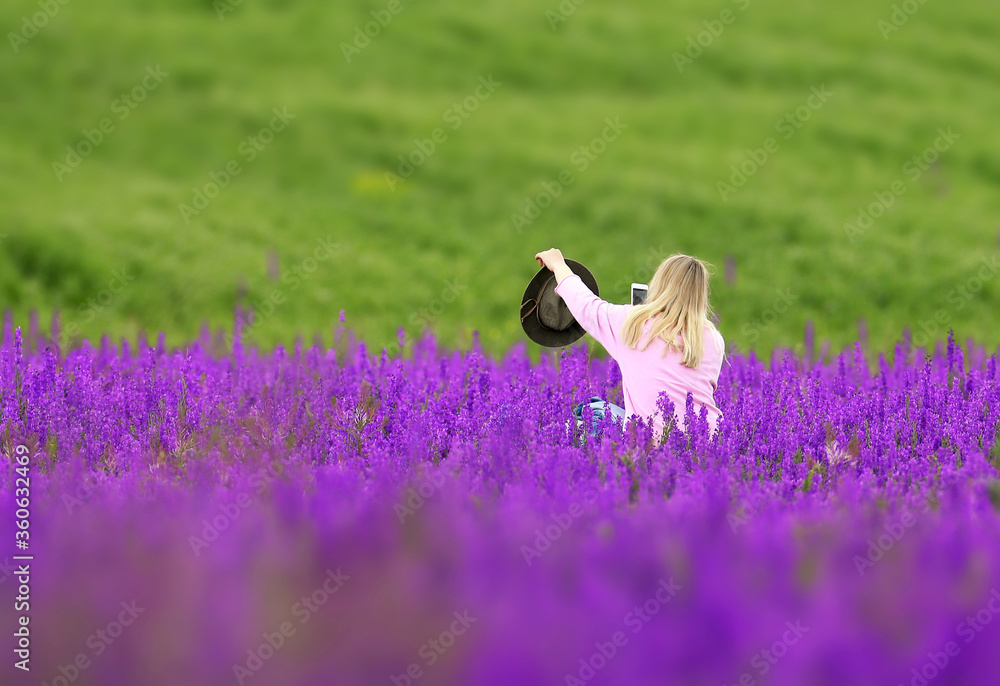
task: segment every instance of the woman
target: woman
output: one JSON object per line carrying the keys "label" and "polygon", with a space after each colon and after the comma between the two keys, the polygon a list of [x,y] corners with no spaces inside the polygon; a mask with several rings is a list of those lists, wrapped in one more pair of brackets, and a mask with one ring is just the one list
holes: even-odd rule
{"label": "woman", "polygon": [[659,393],[665,392],[674,405],[674,422],[684,431],[687,393],[693,394],[695,414],[706,408],[710,430],[714,431],[721,416],[713,396],[718,380],[724,355],[724,339],[709,319],[709,274],[705,263],[693,257],[677,254],[666,258],[658,267],[650,282],[646,302],[637,306],[612,304],[598,298],[566,264],[560,250],[554,248],[537,254],[534,258],[553,272],[557,284],[555,291],[565,302],[577,321],[599,342],[618,363],[622,373],[625,409],[609,404],[610,410],[618,416],[637,415],[653,423],[654,436],[661,437],[665,423],[656,406]]}

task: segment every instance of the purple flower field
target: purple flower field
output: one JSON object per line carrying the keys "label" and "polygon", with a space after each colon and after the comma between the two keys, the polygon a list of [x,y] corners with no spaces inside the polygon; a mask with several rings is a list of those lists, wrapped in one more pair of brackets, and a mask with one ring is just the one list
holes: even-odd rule
{"label": "purple flower field", "polygon": [[[494,360],[476,343],[467,351],[442,350],[429,335],[394,357],[373,353],[340,328],[334,348],[299,346],[263,354],[238,344],[226,352],[207,333],[184,348],[110,342],[60,350],[13,328],[8,320],[0,347],[0,404],[4,465],[0,584],[4,685],[268,685],[593,684],[862,686],[1000,684],[1000,445],[1000,377],[997,353],[948,341],[930,353],[901,344],[889,355],[849,350],[826,361],[777,351],[769,361],[734,353],[724,367],[716,397],[725,416],[715,437],[692,413],[688,433],[672,430],[658,446],[648,427],[603,422],[598,437],[583,437],[569,420],[572,405],[594,395],[622,404],[618,365],[576,346],[532,364],[523,345]],[[15,599],[20,587],[14,557],[17,456],[23,454],[30,470],[30,674],[16,670]]]}

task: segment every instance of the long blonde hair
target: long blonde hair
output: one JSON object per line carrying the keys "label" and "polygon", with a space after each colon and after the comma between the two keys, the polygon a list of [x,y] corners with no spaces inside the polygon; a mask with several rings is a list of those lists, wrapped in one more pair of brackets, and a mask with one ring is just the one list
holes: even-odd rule
{"label": "long blonde hair", "polygon": [[656,337],[666,340],[665,356],[667,350],[682,352],[682,364],[690,368],[695,368],[700,364],[704,351],[703,329],[706,323],[710,324],[709,285],[709,265],[696,258],[681,254],[676,254],[667,258],[659,265],[650,282],[646,302],[632,308],[623,325],[621,335],[627,347],[634,349],[638,347],[647,320],[654,319],[648,338],[640,349],[645,350]]}

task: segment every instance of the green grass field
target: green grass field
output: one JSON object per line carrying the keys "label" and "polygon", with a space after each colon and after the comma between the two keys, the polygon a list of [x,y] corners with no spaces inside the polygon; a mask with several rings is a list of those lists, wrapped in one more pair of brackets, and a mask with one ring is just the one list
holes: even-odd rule
{"label": "green grass field", "polygon": [[[251,340],[262,346],[293,343],[297,334],[330,336],[339,316],[374,347],[390,346],[400,325],[414,336],[428,323],[448,345],[467,345],[474,329],[492,352],[524,339],[516,314],[522,290],[536,268],[533,253],[554,246],[592,268],[607,299],[624,303],[630,281],[648,279],[646,268],[676,250],[696,254],[717,266],[712,298],[728,343],[765,351],[776,345],[799,346],[807,320],[837,348],[858,338],[858,317],[866,318],[872,347],[885,348],[923,321],[996,346],[1000,280],[986,263],[1000,253],[1000,89],[1000,16],[991,5],[971,0],[912,2],[912,17],[891,2],[584,1],[580,4],[518,0],[289,3],[232,0],[222,18],[211,1],[69,2],[27,39],[37,3],[6,3],[0,10],[6,40],[0,51],[0,292],[19,325],[37,308],[45,323],[55,309],[85,337],[165,331],[170,345],[191,339],[203,324],[228,328],[238,303],[261,309]],[[885,210],[862,234],[849,236],[843,225],[856,220],[860,205]],[[373,13],[389,20],[367,44],[355,39]],[[548,205],[526,226],[516,220],[532,199]],[[609,117],[625,125],[610,142],[598,141]],[[544,194],[567,172],[573,178],[549,204]],[[313,263],[311,256],[323,240],[338,246]],[[272,133],[275,108],[294,117]],[[751,172],[741,183],[731,168],[742,165]],[[939,129],[958,135],[945,143]]]}

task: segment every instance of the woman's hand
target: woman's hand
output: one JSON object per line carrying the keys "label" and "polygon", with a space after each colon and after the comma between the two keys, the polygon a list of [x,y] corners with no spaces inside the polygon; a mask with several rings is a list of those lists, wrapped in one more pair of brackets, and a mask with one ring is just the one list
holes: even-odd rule
{"label": "woman's hand", "polygon": [[536,254],[535,259],[539,261],[540,266],[543,266],[554,272],[560,266],[565,266],[565,260],[560,250],[556,248],[553,248]]}
{"label": "woman's hand", "polygon": [[535,257],[539,264],[551,270],[555,277],[557,284],[562,282],[563,279],[572,274],[572,270],[568,267],[560,250],[556,248],[537,253]]}

